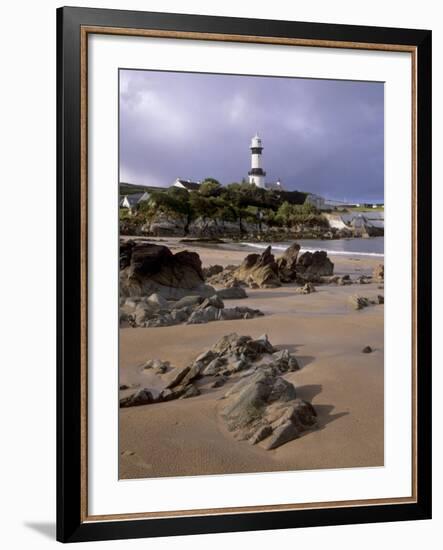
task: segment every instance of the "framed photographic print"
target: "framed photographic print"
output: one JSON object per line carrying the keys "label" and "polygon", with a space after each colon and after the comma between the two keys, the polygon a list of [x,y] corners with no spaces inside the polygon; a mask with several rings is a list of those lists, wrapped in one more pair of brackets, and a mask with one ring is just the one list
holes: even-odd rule
{"label": "framed photographic print", "polygon": [[58,539],[65,542],[431,518],[431,31],[62,7],[57,12],[58,52]]}

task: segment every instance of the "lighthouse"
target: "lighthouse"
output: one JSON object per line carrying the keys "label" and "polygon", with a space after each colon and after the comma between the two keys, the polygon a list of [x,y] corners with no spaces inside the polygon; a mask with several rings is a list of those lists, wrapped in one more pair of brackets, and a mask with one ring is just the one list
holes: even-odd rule
{"label": "lighthouse", "polygon": [[263,150],[262,141],[258,134],[257,134],[252,138],[250,147],[251,153],[251,168],[248,173],[249,177],[249,183],[261,188],[266,188],[265,179],[266,173],[262,167],[262,152]]}

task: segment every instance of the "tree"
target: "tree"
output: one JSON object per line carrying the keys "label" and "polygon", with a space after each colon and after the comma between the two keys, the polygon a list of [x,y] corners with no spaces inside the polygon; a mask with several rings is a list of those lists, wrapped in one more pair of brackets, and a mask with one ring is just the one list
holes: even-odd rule
{"label": "tree", "polygon": [[216,180],[212,178],[205,178],[201,184],[199,189],[199,193],[207,197],[214,196],[219,196],[221,188],[221,184]]}

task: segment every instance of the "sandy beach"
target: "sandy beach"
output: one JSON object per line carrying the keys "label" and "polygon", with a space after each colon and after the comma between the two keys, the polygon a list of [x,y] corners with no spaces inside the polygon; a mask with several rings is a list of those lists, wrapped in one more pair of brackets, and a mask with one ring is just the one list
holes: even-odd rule
{"label": "sandy beach", "polygon": [[[195,357],[215,344],[223,335],[233,332],[254,337],[266,333],[275,347],[290,349],[302,368],[298,371],[283,376],[296,387],[297,396],[312,402],[318,414],[318,428],[274,450],[268,451],[244,441],[235,441],[221,421],[218,412],[231,381],[221,388],[204,389],[200,395],[191,399],[179,399],[165,403],[120,409],[119,437],[120,451],[120,479],[135,478],[328,468],[382,466],[384,459],[383,434],[383,360],[384,352],[383,329],[384,305],[375,305],[356,312],[350,305],[347,298],[356,293],[372,298],[383,293],[375,282],[364,285],[317,285],[317,292],[307,295],[295,294],[295,283],[272,289],[247,289],[248,298],[241,300],[226,300],[226,307],[245,306],[262,310],[265,316],[253,319],[230,321],[217,321],[199,325],[181,325],[157,328],[120,328],[120,384],[137,384],[154,388],[161,383],[157,374],[140,373],[140,365],[153,358],[170,361],[174,367],[182,367],[193,361]],[[169,240],[166,244],[175,252],[186,249],[198,252],[204,266],[239,264],[250,250],[232,250],[226,247],[183,243]],[[349,274],[353,277],[371,273],[373,267],[382,262],[382,258],[330,255],[335,265],[334,274]],[[373,353],[362,353],[362,348],[368,345],[373,349]]]}

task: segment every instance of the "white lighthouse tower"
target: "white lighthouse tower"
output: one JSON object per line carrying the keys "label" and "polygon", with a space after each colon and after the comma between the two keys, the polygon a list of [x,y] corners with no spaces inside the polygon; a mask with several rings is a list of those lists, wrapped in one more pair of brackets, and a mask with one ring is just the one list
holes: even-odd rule
{"label": "white lighthouse tower", "polygon": [[261,188],[266,188],[265,179],[266,173],[262,167],[262,152],[263,148],[261,139],[257,133],[252,139],[250,147],[251,151],[251,169],[248,173],[249,177],[249,183]]}

